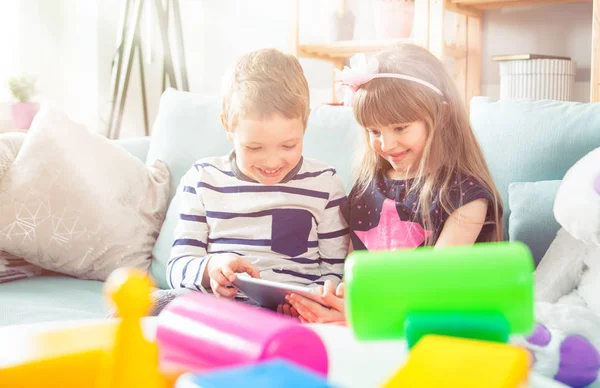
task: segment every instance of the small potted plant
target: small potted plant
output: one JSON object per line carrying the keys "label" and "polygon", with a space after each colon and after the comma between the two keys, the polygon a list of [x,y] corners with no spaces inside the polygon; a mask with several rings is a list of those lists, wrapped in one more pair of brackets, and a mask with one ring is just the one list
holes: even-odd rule
{"label": "small potted plant", "polygon": [[11,104],[11,111],[13,127],[16,129],[29,129],[33,119],[39,110],[39,103],[31,101],[35,93],[35,78],[27,75],[18,75],[10,78],[7,83],[7,87],[10,91],[16,103]]}

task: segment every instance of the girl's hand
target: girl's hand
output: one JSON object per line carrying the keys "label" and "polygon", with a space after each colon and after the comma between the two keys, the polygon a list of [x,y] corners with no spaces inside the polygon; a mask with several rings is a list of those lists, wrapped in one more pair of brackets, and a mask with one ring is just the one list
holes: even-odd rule
{"label": "girl's hand", "polygon": [[277,306],[277,312],[280,314],[291,317],[297,319],[299,319],[299,314],[295,308],[288,303],[283,303]]}
{"label": "girl's hand", "polygon": [[324,287],[317,287],[323,299],[331,308],[324,307],[320,304],[298,294],[289,294],[286,298],[299,315],[300,320],[304,323],[325,323],[345,321],[344,292],[344,282],[340,283],[336,290],[331,281],[326,281]]}

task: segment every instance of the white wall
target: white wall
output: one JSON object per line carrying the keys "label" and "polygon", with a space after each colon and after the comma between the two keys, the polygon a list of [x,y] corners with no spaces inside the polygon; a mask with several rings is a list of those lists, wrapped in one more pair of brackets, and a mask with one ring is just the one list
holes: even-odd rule
{"label": "white wall", "polygon": [[16,29],[10,38],[18,40],[18,49],[19,55],[15,56],[18,71],[34,74],[38,76],[38,95],[40,99],[48,100],[61,105],[63,101],[64,71],[63,52],[63,23],[64,17],[62,1],[21,0],[19,4],[19,14]]}
{"label": "white wall", "polygon": [[84,2],[80,0],[63,0],[64,16],[62,43],[62,66],[64,80],[62,105],[69,116],[75,121],[81,122],[91,129],[95,129],[98,122],[98,112],[97,108],[98,102],[98,46],[96,42],[98,25],[97,9],[93,2]]}
{"label": "white wall", "polygon": [[[62,107],[64,78],[62,57],[63,53],[62,39],[63,33],[63,13],[62,0],[45,1],[37,0],[22,0],[18,2],[10,0],[0,0],[0,7],[6,6],[6,11],[0,19],[0,49],[3,53],[2,58],[3,65],[0,69],[0,83],[3,87],[8,77],[23,72],[37,76],[38,95],[40,99],[47,100]],[[0,114],[0,128],[6,128],[10,126],[8,119],[8,108],[6,101],[8,95],[4,89],[0,96]]]}
{"label": "white wall", "polygon": [[[265,47],[274,47],[284,51],[290,48],[291,1],[271,0],[255,0],[251,1],[231,0],[212,1],[208,0],[180,0],[185,50],[190,91],[212,95],[220,93],[222,76],[229,65],[240,55],[248,51]],[[111,97],[109,92],[110,78],[109,63],[114,51],[118,20],[118,0],[108,0],[101,3],[99,12],[103,23],[98,23],[102,31],[99,35],[100,59],[105,58],[99,73],[99,105],[102,118],[106,120],[109,115]],[[324,3],[318,0],[302,0],[302,13],[301,40],[306,41],[322,41],[328,29],[310,26],[326,26],[333,2]],[[144,62],[150,118],[151,124],[157,111],[162,83],[162,49],[160,36],[154,31],[151,46],[153,62]],[[140,86],[138,63],[136,59],[132,74],[121,132],[122,137],[143,135],[143,119],[140,101]],[[328,99],[331,95],[331,65],[320,61],[301,60],[313,92],[315,101]]]}
{"label": "white wall", "polygon": [[[110,91],[111,62],[115,53],[122,0],[20,0],[17,11],[18,20],[15,34],[0,35],[0,47],[14,48],[11,65],[17,69],[39,74],[40,98],[65,108],[72,118],[85,124],[92,130],[104,132],[112,98]],[[183,29],[190,88],[194,93],[219,94],[221,78],[227,66],[242,53],[259,47],[275,47],[286,51],[289,46],[291,0],[180,0],[183,19]],[[491,55],[524,52],[570,56],[579,63],[575,99],[589,101],[589,79],[591,36],[591,3],[573,3],[545,6],[486,11],[484,15],[482,65],[482,93],[494,97],[499,97],[498,64],[491,61]],[[331,41],[330,20],[337,1],[301,0],[301,42],[315,42]],[[150,62],[144,61],[151,124],[156,113],[161,91],[162,51],[160,39],[156,31],[149,31],[143,20],[143,33],[152,53]],[[143,132],[139,69],[135,60],[121,132],[122,137],[140,136]],[[301,59],[311,90],[313,103],[327,101],[331,96],[331,64],[322,61]],[[374,36],[370,0],[351,0],[351,7],[356,10],[355,39],[368,39]],[[0,127],[6,116],[6,108],[0,105]]]}

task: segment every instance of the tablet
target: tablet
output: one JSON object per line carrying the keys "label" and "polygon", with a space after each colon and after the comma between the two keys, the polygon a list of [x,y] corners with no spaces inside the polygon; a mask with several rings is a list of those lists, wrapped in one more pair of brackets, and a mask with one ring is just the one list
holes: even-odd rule
{"label": "tablet", "polygon": [[233,284],[237,288],[261,306],[275,310],[281,303],[286,303],[285,296],[291,293],[302,295],[326,307],[328,307],[314,288],[305,287],[277,282],[243,276],[237,276]]}

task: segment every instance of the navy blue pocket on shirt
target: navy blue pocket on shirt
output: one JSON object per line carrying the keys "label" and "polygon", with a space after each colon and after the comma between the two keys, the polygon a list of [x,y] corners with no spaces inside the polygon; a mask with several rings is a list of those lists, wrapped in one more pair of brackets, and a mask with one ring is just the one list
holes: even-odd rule
{"label": "navy blue pocket on shirt", "polygon": [[275,209],[272,214],[272,222],[271,249],[275,252],[283,254],[292,257],[300,255],[308,251],[308,240],[312,226],[312,215],[309,211],[302,209]]}

